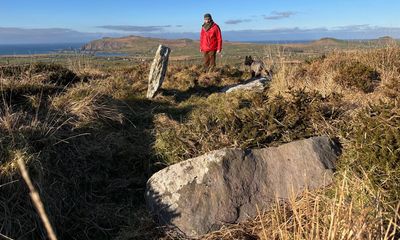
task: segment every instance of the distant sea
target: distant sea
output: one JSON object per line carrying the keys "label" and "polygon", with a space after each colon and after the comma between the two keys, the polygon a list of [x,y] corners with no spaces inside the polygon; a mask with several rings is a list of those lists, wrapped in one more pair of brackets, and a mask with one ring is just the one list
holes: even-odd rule
{"label": "distant sea", "polygon": [[0,45],[0,55],[24,55],[41,54],[45,54],[58,53],[62,51],[66,51],[70,52],[79,51],[81,47],[85,44],[83,43],[61,43],[57,44],[10,44]]}
{"label": "distant sea", "polygon": [[302,44],[309,43],[315,40],[268,40],[266,41],[243,41],[245,42],[259,44]]}

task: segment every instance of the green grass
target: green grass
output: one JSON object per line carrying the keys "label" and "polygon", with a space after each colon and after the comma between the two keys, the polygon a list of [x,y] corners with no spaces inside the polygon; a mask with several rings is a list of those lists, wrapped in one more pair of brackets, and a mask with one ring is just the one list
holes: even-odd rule
{"label": "green grass", "polygon": [[334,80],[340,84],[345,87],[352,88],[355,90],[360,90],[366,93],[373,92],[375,87],[380,80],[380,76],[378,72],[373,68],[359,62],[353,62],[344,62],[340,68],[339,73]]}
{"label": "green grass", "polygon": [[198,156],[207,152],[225,147],[237,147],[242,148],[265,147],[323,134],[323,130],[318,128],[325,123],[330,123],[342,117],[344,110],[340,101],[340,96],[323,97],[316,92],[292,91],[288,98],[277,96],[269,97],[267,92],[261,93],[214,94],[205,99],[196,97],[191,98],[181,104],[185,106],[192,106],[193,110],[186,118],[179,122],[172,123],[172,119],[166,120],[165,116],[161,116],[158,122],[155,148],[170,164],[179,161]]}

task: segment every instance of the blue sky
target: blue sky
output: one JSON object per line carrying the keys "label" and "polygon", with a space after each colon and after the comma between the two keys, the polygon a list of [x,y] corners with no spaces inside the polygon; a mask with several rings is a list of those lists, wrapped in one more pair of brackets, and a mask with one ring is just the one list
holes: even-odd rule
{"label": "blue sky", "polygon": [[400,21],[398,17],[400,8],[400,1],[390,0],[337,0],[333,1],[287,0],[274,1],[262,0],[237,1],[233,0],[194,0],[190,1],[176,0],[131,1],[123,0],[72,0],[66,1],[34,0],[2,0],[0,7],[0,43],[61,42],[83,42],[106,36],[113,36],[136,35],[175,38],[185,37],[197,39],[204,13],[209,12],[222,29],[224,38],[228,40],[244,41],[271,40],[304,40],[317,39],[323,37],[335,37],[344,39],[357,38],[374,38],[386,35],[400,38]]}

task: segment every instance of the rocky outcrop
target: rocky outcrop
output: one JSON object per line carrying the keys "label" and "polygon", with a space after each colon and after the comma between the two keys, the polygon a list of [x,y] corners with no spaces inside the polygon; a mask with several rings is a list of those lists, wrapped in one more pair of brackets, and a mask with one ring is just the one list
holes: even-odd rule
{"label": "rocky outcrop", "polygon": [[261,209],[267,209],[276,199],[286,199],[292,195],[296,195],[306,188],[312,189],[322,187],[331,183],[336,159],[339,153],[339,148],[327,137],[317,137],[285,144],[278,147],[274,147],[244,151],[240,149],[224,149],[211,152],[202,156],[173,165],[162,170],[153,175],[147,183],[146,200],[150,212],[156,216],[161,224],[172,225],[179,229],[188,236],[195,237],[218,229],[225,224],[237,223],[256,216],[256,205]]}

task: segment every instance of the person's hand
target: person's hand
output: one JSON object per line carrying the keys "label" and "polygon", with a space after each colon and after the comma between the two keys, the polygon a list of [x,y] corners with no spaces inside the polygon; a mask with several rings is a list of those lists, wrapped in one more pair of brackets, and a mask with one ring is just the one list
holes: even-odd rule
{"label": "person's hand", "polygon": [[222,50],[217,50],[217,53],[221,53]]}

